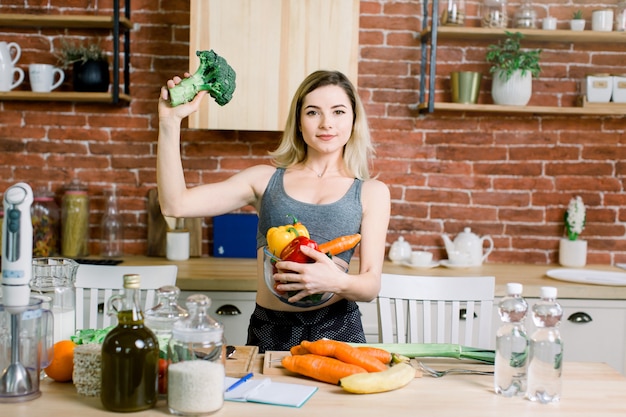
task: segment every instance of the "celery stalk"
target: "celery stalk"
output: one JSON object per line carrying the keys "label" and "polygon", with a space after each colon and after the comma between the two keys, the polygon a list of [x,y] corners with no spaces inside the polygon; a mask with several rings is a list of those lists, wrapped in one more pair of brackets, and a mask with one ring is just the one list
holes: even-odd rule
{"label": "celery stalk", "polygon": [[434,343],[396,343],[386,344],[382,343],[366,344],[361,344],[351,343],[352,346],[370,346],[386,350],[389,352],[405,356],[409,358],[424,357],[440,357],[460,359],[467,359],[479,361],[491,364],[495,363],[495,351],[487,349],[469,347],[456,344]]}

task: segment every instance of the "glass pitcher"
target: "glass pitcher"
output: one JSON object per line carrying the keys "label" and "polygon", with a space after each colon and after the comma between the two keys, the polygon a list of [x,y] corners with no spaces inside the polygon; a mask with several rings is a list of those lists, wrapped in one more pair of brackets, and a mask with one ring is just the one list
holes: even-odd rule
{"label": "glass pitcher", "polygon": [[7,307],[3,305],[0,298],[0,373],[0,402],[18,402],[31,400],[37,398],[41,395],[39,388],[41,369],[47,367],[52,359],[53,345],[52,331],[53,319],[51,311],[43,308],[43,300],[31,297],[27,306],[21,307]]}
{"label": "glass pitcher", "polygon": [[42,299],[43,306],[51,310],[54,318],[54,342],[70,339],[75,333],[75,317],[76,313],[75,298],[75,286],[76,274],[79,264],[72,259],[62,258],[34,258],[32,262],[32,275],[30,286],[33,296]]}

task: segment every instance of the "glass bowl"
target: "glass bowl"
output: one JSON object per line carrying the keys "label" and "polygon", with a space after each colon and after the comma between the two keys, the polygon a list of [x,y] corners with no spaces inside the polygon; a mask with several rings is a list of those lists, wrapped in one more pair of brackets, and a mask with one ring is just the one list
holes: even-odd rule
{"label": "glass bowl", "polygon": [[265,247],[264,250],[264,276],[265,282],[270,292],[274,295],[281,301],[289,305],[299,307],[309,307],[321,305],[329,300],[333,295],[333,293],[312,294],[296,302],[292,303],[288,301],[288,298],[298,292],[297,291],[281,292],[276,290],[275,287],[276,282],[273,278],[273,274],[278,271],[274,264],[281,259],[275,256]]}

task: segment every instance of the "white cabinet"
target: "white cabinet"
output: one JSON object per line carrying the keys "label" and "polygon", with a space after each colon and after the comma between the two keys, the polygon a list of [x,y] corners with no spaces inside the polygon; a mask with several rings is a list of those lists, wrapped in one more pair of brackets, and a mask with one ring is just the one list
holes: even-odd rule
{"label": "white cabinet", "polygon": [[208,296],[211,300],[210,315],[224,325],[224,332],[227,344],[240,346],[245,345],[247,340],[247,332],[249,321],[255,307],[256,292],[218,291],[205,292],[201,291],[182,291],[179,301],[180,305],[184,307],[186,298],[190,295],[199,293]]}
{"label": "white cabinet", "polygon": [[[626,376],[625,358],[626,354],[626,306],[623,301],[613,300],[577,299],[558,299],[564,310],[563,319],[560,326],[560,330],[564,345],[564,361],[593,362],[605,362]],[[501,322],[497,310],[498,298],[494,303],[494,347],[495,345],[495,333]],[[535,329],[529,309],[526,325],[530,336]],[[530,308],[538,299],[527,299]]]}

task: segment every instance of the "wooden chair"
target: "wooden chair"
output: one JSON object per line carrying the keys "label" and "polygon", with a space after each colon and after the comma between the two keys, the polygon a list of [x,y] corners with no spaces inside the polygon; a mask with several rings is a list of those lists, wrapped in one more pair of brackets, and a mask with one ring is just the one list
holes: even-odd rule
{"label": "wooden chair", "polygon": [[[128,274],[137,274],[141,275],[140,300],[144,311],[155,306],[155,290],[166,285],[176,285],[177,265],[143,266],[119,266],[82,264],[78,267],[75,286],[76,294],[76,329],[89,329],[103,328],[116,323],[117,319],[106,314],[106,303],[111,296],[120,292],[123,288],[123,275]],[[85,300],[89,301],[86,308]]]}
{"label": "wooden chair", "polygon": [[381,291],[377,298],[379,338],[381,343],[450,343],[490,349],[493,343],[491,339],[495,277],[446,277],[399,275],[382,273]]}

